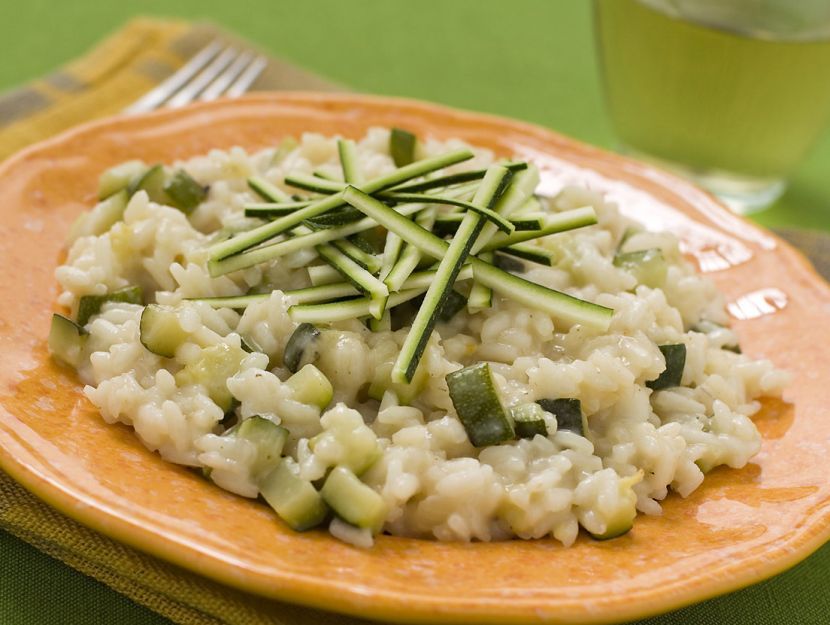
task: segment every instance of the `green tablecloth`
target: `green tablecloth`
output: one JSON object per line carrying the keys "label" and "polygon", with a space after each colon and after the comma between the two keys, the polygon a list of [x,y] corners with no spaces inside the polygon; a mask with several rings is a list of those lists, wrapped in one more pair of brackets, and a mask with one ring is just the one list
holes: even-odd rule
{"label": "green tablecloth", "polygon": [[[112,3],[83,0],[62,3],[32,0],[11,6],[10,0],[0,0],[0,36],[5,54],[0,66],[0,91],[45,73],[84,51],[131,16],[142,13],[213,19],[272,52],[361,91],[416,97],[529,120],[608,148],[614,145],[613,133],[602,106],[593,50],[589,2],[576,0],[435,0],[418,2],[398,0],[307,0],[292,2],[273,0],[243,0],[216,2],[205,0],[124,0]],[[0,625],[59,624],[161,624],[167,621],[0,531]],[[830,590],[824,578],[830,571],[830,545],[801,565],[770,582],[664,617],[649,620],[648,624],[691,623],[769,624],[830,622],[830,615],[811,599]],[[763,225],[830,229],[830,133],[826,135],[796,175],[789,191],[776,206],[756,218]]]}

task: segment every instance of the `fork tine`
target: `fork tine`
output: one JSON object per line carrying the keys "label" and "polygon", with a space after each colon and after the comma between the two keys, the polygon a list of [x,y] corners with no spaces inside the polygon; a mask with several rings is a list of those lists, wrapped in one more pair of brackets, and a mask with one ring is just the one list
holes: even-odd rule
{"label": "fork tine", "polygon": [[253,57],[252,52],[244,52],[226,69],[211,83],[205,88],[198,98],[201,101],[211,101],[217,99],[228,87],[246,68],[250,63]]}
{"label": "fork tine", "polygon": [[227,48],[217,57],[188,84],[175,94],[165,105],[170,108],[179,108],[194,101],[198,95],[208,85],[229,66],[237,56],[237,51],[233,48]]}
{"label": "fork tine", "polygon": [[252,84],[267,65],[267,59],[262,56],[258,56],[227,90],[225,95],[232,98],[237,97],[245,93]]}
{"label": "fork tine", "polygon": [[173,94],[183,87],[189,81],[218,54],[221,48],[220,40],[215,40],[202,49],[177,71],[124,110],[125,113],[138,113],[150,111],[156,109]]}

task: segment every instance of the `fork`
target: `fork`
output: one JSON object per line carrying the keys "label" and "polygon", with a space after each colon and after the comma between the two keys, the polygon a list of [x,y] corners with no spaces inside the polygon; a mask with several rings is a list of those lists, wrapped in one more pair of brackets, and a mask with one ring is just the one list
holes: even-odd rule
{"label": "fork", "polygon": [[214,40],[196,54],[177,71],[122,111],[129,114],[147,112],[163,107],[178,108],[195,101],[212,101],[222,96],[237,97],[245,93],[267,65],[267,59],[247,51],[239,51],[230,46],[225,46],[218,40]]}

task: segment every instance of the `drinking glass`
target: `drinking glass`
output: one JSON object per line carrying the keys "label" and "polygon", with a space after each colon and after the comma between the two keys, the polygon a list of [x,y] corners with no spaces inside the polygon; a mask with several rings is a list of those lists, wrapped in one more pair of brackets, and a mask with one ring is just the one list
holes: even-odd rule
{"label": "drinking glass", "polygon": [[767,206],[783,193],[787,178],[816,141],[830,118],[830,0],[594,0],[595,30],[607,102],[612,120],[625,149],[685,173],[713,192],[738,212],[750,212]]}

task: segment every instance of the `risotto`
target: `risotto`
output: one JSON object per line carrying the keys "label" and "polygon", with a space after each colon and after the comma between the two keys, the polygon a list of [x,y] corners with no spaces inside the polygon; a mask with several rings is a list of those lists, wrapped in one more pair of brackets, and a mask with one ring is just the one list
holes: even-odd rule
{"label": "risotto", "polygon": [[657,516],[670,489],[685,498],[717,466],[743,467],[760,448],[760,436],[750,417],[760,408],[758,397],[780,395],[788,376],[768,362],[742,355],[716,287],[683,259],[673,234],[647,231],[593,191],[569,186],[553,199],[534,196],[539,174],[531,164],[496,160],[491,152],[453,140],[444,142],[377,127],[356,142],[309,133],[253,155],[238,147],[167,166],[128,162],[102,174],[99,203],[72,226],[66,262],[55,271],[65,315],[55,315],[50,336],[52,355],[78,370],[86,395],[107,422],[129,424],[144,444],[168,461],[197,468],[216,485],[244,497],[262,497],[285,523],[298,531],[321,525],[342,541],[369,547],[378,533],[452,541],[553,537],[568,547],[583,530],[596,539],[613,538],[630,530],[638,512]]}

